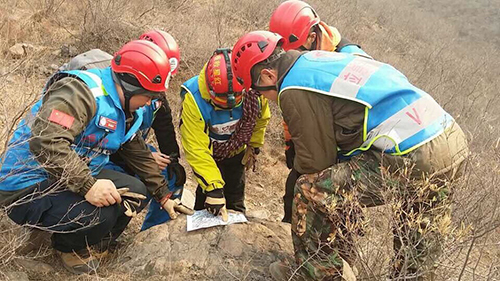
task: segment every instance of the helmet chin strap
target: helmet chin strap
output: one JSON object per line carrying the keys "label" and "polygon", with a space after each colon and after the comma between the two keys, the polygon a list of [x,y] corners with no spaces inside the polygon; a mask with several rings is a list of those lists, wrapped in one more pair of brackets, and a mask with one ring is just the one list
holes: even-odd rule
{"label": "helmet chin strap", "polygon": [[277,92],[277,88],[276,85],[264,86],[252,85],[251,88],[257,91],[263,91],[276,90]]}
{"label": "helmet chin strap", "polygon": [[137,89],[133,91],[128,90],[124,84],[124,82],[113,72],[112,71],[112,75],[114,82],[117,82],[120,86],[123,92],[124,98],[124,111],[127,118],[133,117],[132,116],[132,114],[130,110],[130,101],[133,96],[140,93],[144,92],[144,90],[142,89]]}

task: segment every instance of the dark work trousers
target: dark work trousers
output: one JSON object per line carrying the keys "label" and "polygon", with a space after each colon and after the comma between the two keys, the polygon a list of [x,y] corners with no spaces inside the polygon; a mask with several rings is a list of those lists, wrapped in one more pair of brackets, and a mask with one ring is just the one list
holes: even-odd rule
{"label": "dark work trousers", "polygon": [[[216,163],[221,173],[223,179],[225,183],[224,188],[224,194],[226,201],[226,208],[244,213],[246,210],[244,202],[245,196],[245,167],[241,162],[244,155],[244,150],[242,153],[238,154],[233,157],[225,159]],[[206,196],[203,192],[202,188],[198,185],[196,192],[196,197],[194,209],[199,210],[205,209],[204,205]]]}
{"label": "dark work trousers", "polygon": [[[52,244],[55,249],[62,252],[68,252],[77,251],[98,243],[105,239],[116,239],[125,229],[131,219],[124,214],[125,209],[122,204],[116,204],[106,207],[96,207],[87,202],[83,196],[63,188],[57,188],[48,181],[44,181],[31,188],[35,193],[20,200],[7,214],[16,224],[42,227],[48,231],[52,232]],[[146,195],[146,186],[137,178],[116,171],[104,169],[94,178],[99,179],[108,179],[114,182],[116,189],[126,187],[132,192]],[[137,210],[138,212],[144,208],[146,203],[144,200]]]}
{"label": "dark work trousers", "polygon": [[295,184],[297,180],[300,175],[293,167],[290,171],[286,181],[285,188],[285,195],[283,196],[284,208],[284,216],[282,220],[282,222],[291,223],[292,215],[292,206],[294,195],[294,190]]}

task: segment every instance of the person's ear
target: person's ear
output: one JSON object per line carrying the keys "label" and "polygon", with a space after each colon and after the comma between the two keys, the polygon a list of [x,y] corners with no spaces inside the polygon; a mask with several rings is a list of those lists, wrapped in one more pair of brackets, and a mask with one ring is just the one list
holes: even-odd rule
{"label": "person's ear", "polygon": [[312,45],[314,41],[315,41],[317,37],[317,33],[316,32],[312,32],[308,35],[308,39],[307,40],[309,45]]}
{"label": "person's ear", "polygon": [[277,83],[277,71],[273,69],[263,69],[261,72],[261,80],[263,85],[273,85]]}

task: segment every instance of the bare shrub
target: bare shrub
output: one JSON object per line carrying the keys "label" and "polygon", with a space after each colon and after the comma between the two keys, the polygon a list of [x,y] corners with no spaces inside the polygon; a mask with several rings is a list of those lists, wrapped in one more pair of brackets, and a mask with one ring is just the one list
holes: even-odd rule
{"label": "bare shrub", "polygon": [[[339,28],[342,35],[361,46],[376,59],[393,65],[407,75],[414,84],[428,92],[453,115],[466,131],[473,152],[466,174],[456,186],[453,196],[452,212],[449,238],[444,243],[443,254],[438,262],[438,280],[494,280],[499,278],[499,198],[500,133],[498,127],[499,114],[494,110],[499,107],[498,82],[500,64],[495,36],[479,35],[471,37],[473,22],[462,30],[451,24],[449,20],[421,10],[418,6],[440,7],[453,15],[455,5],[446,0],[436,3],[429,1],[416,1],[396,2],[388,0],[372,1],[361,0],[351,1],[308,0],[324,21]],[[177,124],[180,108],[179,85],[198,73],[216,47],[230,47],[243,33],[257,29],[266,29],[271,12],[281,1],[194,0],[150,1],[99,0],[95,1],[36,0],[32,1],[0,0],[0,91],[5,94],[0,95],[0,152],[4,150],[15,126],[38,97],[48,75],[47,66],[53,63],[59,64],[67,60],[51,53],[63,44],[75,46],[81,52],[96,47],[112,53],[122,44],[150,28],[160,28],[173,34],[181,47],[182,59],[180,72],[172,82],[168,97]],[[381,280],[387,275],[392,245],[392,217],[394,210],[390,205],[368,209],[366,216],[374,227],[368,227],[364,236],[357,245],[359,277],[366,280]],[[287,170],[284,165],[281,118],[279,108],[271,104],[273,118],[267,130],[264,153],[260,157],[262,168],[254,175],[249,173],[248,182],[266,187],[261,193],[251,189],[248,200],[266,198],[264,208],[281,210],[281,202],[276,194],[282,194]],[[0,261],[4,267],[11,266],[17,249],[26,239],[19,227],[8,225],[0,236]],[[35,53],[23,59],[12,59],[7,49],[18,42],[39,46]],[[490,0],[488,5],[480,8],[485,17],[494,13],[497,4]],[[490,35],[495,33],[493,25],[484,27]],[[7,221],[6,213],[0,213],[0,221]],[[462,15],[451,20],[467,22]]]}

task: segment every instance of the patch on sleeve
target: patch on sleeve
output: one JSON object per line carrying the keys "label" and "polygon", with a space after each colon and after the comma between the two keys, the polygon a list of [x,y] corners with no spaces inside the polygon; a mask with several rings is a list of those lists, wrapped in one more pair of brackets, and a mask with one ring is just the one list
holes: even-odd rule
{"label": "patch on sleeve", "polygon": [[58,110],[54,109],[53,109],[48,119],[49,121],[60,125],[68,129],[70,129],[74,121],[74,117]]}

